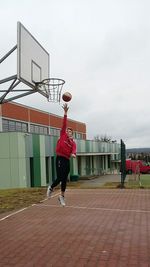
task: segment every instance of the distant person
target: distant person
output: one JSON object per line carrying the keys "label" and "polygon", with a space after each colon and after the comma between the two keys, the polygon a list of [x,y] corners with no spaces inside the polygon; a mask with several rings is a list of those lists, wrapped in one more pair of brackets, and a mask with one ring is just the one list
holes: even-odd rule
{"label": "distant person", "polygon": [[73,132],[72,128],[68,127],[67,126],[67,113],[69,108],[66,102],[63,106],[64,111],[64,115],[62,128],[60,133],[60,137],[58,141],[57,140],[56,151],[56,171],[57,177],[55,181],[53,182],[51,186],[49,184],[47,191],[47,197],[50,197],[55,187],[61,182],[61,194],[58,198],[62,206],[65,206],[65,199],[64,199],[67,181],[69,172],[70,172],[70,157],[76,158],[76,144],[74,140],[73,139]]}
{"label": "distant person", "polygon": [[140,181],[140,167],[139,162],[138,162],[135,168],[135,181]]}

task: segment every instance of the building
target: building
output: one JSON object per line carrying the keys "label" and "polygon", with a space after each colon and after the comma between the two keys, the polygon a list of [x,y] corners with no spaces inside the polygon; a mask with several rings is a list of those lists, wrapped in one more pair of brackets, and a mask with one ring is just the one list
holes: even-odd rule
{"label": "building", "polygon": [[[0,131],[5,132],[16,132],[24,132],[41,134],[59,136],[62,123],[62,117],[35,109],[11,102],[12,103],[7,103],[0,106]],[[72,127],[74,131],[74,138],[79,139],[86,139],[86,127],[85,123],[82,123],[68,119],[68,126]]]}
{"label": "building", "polygon": [[[21,105],[17,103],[11,102],[0,105],[0,188],[7,188],[30,187],[45,186],[56,177],[55,166],[55,148],[58,137],[59,136],[63,118],[59,116],[36,109]],[[118,169],[118,162],[120,158],[120,144],[89,140],[86,139],[86,127],[85,123],[68,119],[68,126],[72,127],[74,131],[74,135],[77,145],[77,158],[71,160],[71,168],[70,177],[83,176],[100,175],[100,174],[113,172]]]}

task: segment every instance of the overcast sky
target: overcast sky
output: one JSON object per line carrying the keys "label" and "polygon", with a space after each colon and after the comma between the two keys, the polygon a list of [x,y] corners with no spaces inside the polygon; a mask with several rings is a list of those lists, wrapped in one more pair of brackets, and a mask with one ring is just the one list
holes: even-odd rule
{"label": "overcast sky", "polygon": [[[0,34],[1,38],[0,53],[0,58],[6,54],[9,50],[17,44],[17,21],[21,22],[46,50],[50,55],[50,76],[64,79],[66,82],[62,91],[70,91],[73,97],[70,106],[68,117],[74,120],[85,122],[87,126],[87,138],[92,139],[96,136],[106,135],[119,142],[121,138],[125,143],[127,148],[140,147],[150,147],[150,73],[150,0],[144,0],[42,0],[6,0],[4,1],[0,0]],[[64,114],[60,104],[49,103],[42,95],[34,94],[17,100],[18,102],[59,115]],[[0,79],[5,78],[16,73],[16,66],[14,66],[14,60],[16,63],[16,54],[9,57],[0,67]]]}

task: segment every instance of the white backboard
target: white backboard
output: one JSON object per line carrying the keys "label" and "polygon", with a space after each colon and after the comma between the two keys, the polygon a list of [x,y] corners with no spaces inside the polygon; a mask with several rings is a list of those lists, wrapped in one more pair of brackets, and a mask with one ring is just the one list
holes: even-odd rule
{"label": "white backboard", "polygon": [[17,78],[22,82],[23,82],[32,88],[34,88],[35,84],[35,82],[39,82],[45,79],[49,78],[49,54],[21,23],[19,21],[17,24]]}

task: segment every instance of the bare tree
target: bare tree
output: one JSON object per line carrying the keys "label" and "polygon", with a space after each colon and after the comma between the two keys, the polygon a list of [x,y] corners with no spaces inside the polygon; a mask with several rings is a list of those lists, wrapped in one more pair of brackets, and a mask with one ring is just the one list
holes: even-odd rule
{"label": "bare tree", "polygon": [[107,136],[106,134],[102,135],[99,135],[99,134],[95,136],[94,139],[96,141],[98,141],[110,143],[111,142],[116,143],[116,140],[112,140],[111,136]]}

